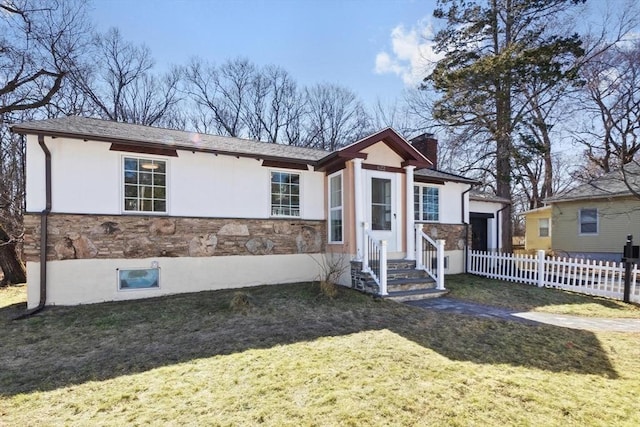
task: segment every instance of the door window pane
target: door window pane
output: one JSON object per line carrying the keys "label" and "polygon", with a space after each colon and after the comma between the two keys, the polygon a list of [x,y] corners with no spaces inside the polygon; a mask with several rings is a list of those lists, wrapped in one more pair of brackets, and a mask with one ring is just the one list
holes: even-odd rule
{"label": "door window pane", "polygon": [[387,231],[391,230],[391,179],[372,178],[371,183],[371,216],[371,230],[383,230]]}

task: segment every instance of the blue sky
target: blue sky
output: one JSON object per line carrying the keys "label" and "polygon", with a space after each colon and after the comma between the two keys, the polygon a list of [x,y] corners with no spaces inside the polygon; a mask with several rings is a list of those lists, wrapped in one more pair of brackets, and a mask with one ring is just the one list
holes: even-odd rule
{"label": "blue sky", "polygon": [[111,27],[119,28],[124,38],[135,43],[144,43],[151,49],[159,69],[170,64],[186,64],[191,57],[198,56],[215,63],[240,56],[245,57],[258,65],[272,64],[282,66],[303,86],[323,82],[337,83],[355,91],[367,105],[372,105],[378,98],[388,103],[401,96],[404,88],[415,85],[425,73],[425,58],[433,57],[428,42],[435,0],[180,0],[94,0],[92,16],[96,24],[96,30],[103,31]]}

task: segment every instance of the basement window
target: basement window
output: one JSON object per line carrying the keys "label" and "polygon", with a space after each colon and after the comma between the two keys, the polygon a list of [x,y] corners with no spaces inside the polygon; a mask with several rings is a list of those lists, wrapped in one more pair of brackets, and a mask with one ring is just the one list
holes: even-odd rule
{"label": "basement window", "polygon": [[142,268],[138,269],[118,269],[118,289],[121,290],[150,289],[155,288],[159,288],[159,268]]}

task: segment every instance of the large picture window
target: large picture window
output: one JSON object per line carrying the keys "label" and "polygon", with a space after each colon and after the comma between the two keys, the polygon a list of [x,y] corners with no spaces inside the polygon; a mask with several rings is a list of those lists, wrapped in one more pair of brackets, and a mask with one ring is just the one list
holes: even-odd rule
{"label": "large picture window", "polygon": [[579,210],[579,222],[580,226],[579,233],[585,235],[594,234],[598,234],[598,213],[597,209],[593,208],[584,208]]}
{"label": "large picture window", "polygon": [[300,174],[274,171],[271,174],[271,216],[287,216],[300,217]]}
{"label": "large picture window", "polygon": [[129,212],[167,212],[167,182],[166,161],[154,159],[149,159],[129,157],[124,157],[123,161],[124,185],[124,211]]}
{"label": "large picture window", "polygon": [[329,226],[329,241],[332,243],[341,243],[343,240],[343,209],[342,186],[342,177],[341,173],[339,173],[329,178],[329,213],[330,217]]}
{"label": "large picture window", "polygon": [[414,186],[414,219],[417,221],[426,221],[435,222],[439,221],[439,189],[435,187],[423,186]]}

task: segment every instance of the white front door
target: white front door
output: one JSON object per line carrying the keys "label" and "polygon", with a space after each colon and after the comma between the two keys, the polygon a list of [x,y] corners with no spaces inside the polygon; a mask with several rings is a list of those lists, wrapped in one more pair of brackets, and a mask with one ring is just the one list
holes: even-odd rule
{"label": "white front door", "polygon": [[370,230],[374,237],[380,240],[387,240],[387,252],[400,252],[398,233],[400,230],[401,215],[398,209],[400,205],[398,198],[399,194],[397,174],[388,172],[366,170],[364,183],[365,187],[365,219],[370,225]]}

